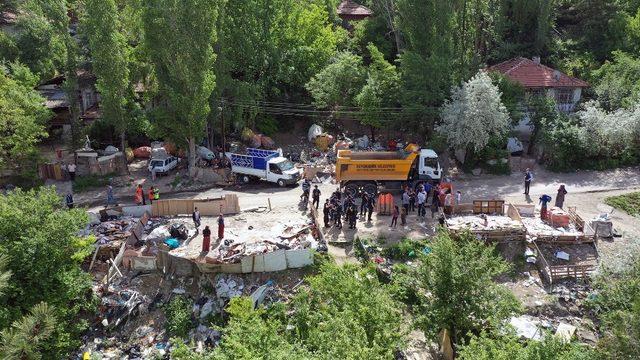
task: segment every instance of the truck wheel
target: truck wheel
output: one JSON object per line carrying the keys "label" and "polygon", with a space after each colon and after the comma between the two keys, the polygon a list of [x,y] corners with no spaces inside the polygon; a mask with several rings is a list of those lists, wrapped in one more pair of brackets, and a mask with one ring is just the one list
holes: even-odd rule
{"label": "truck wheel", "polygon": [[250,182],[251,178],[247,175],[243,175],[242,178],[242,182],[246,184],[248,184]]}
{"label": "truck wheel", "polygon": [[281,187],[285,187],[286,185],[283,179],[279,179],[277,182],[277,184]]}

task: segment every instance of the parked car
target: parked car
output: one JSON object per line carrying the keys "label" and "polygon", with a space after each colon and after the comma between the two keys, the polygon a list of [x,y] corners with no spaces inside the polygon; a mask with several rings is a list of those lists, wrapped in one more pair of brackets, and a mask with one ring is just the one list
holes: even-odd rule
{"label": "parked car", "polygon": [[171,156],[164,158],[155,158],[150,160],[148,167],[149,171],[151,172],[155,169],[156,174],[166,174],[177,166],[179,159],[173,156]]}

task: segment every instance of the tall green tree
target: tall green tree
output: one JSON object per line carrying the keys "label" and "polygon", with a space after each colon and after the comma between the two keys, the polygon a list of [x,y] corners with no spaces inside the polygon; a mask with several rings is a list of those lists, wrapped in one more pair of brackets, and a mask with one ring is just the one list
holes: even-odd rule
{"label": "tall green tree", "polygon": [[37,145],[41,139],[47,136],[44,125],[51,113],[43,106],[44,100],[37,91],[33,90],[36,84],[37,78],[25,66],[15,63],[0,69],[0,134],[0,168],[17,170],[21,172],[30,171],[35,173],[35,167],[32,161],[38,154]]}
{"label": "tall green tree", "polygon": [[436,110],[449,95],[449,90],[454,80],[454,47],[455,19],[454,2],[448,1],[424,0],[398,0],[397,5],[399,20],[399,28],[402,33],[406,43],[406,49],[400,57],[400,64],[402,84],[402,97],[401,101],[408,114],[406,118],[422,134],[430,134],[438,118]]}
{"label": "tall green tree", "polygon": [[338,111],[340,107],[355,105],[355,98],[362,88],[365,82],[366,76],[366,71],[360,56],[347,52],[340,52],[335,57],[326,67],[319,72],[307,83],[306,87],[312,96],[315,105],[319,108]]}
{"label": "tall green tree", "polygon": [[508,270],[508,265],[495,251],[495,247],[486,245],[467,232],[454,241],[447,233],[441,231],[433,243],[431,253],[422,257],[417,273],[418,292],[421,298],[422,307],[419,311],[422,315],[419,320],[420,326],[428,336],[434,338],[441,329],[449,329],[453,344],[459,345],[465,342],[470,333],[497,326],[520,308],[518,301],[510,291],[494,282],[494,278]]}
{"label": "tall green tree", "polygon": [[[87,327],[87,321],[81,318],[80,314],[94,309],[91,291],[91,277],[80,268],[81,263],[92,251],[93,237],[85,238],[78,236],[78,232],[86,226],[88,219],[87,213],[81,209],[65,210],[61,199],[53,188],[43,188],[36,190],[24,191],[17,189],[0,197],[0,257],[8,258],[6,269],[12,272],[8,282],[8,286],[0,297],[0,328],[3,332],[3,343],[12,343],[24,337],[17,332],[8,329],[24,322],[23,316],[28,316],[32,309],[42,302],[46,302],[57,320],[50,335],[38,344],[39,352],[43,359],[55,359],[68,358],[69,352],[76,349],[80,344],[80,335]],[[24,324],[33,324],[30,320]]]}
{"label": "tall green tree", "polygon": [[627,53],[619,51],[614,51],[612,55],[613,59],[604,63],[600,68],[594,71],[594,76],[597,80],[597,84],[595,84],[595,91],[598,97],[599,102],[606,110],[613,111],[623,107],[628,108],[640,101],[640,56],[633,56]]}
{"label": "tall green tree", "polygon": [[502,60],[518,56],[530,57],[535,56],[548,56],[550,52],[552,29],[555,19],[554,0],[500,0],[499,15],[496,22],[497,30],[497,39],[499,43],[491,57],[496,61]]}
{"label": "tall green tree", "polygon": [[127,110],[128,103],[132,101],[132,90],[129,78],[128,59],[130,50],[125,37],[121,32],[122,28],[119,17],[119,12],[115,0],[86,0],[85,5],[86,15],[83,22],[85,27],[92,60],[92,69],[97,78],[96,88],[100,93],[100,106],[102,111],[103,119],[113,126],[120,137],[120,148],[123,152],[126,147],[126,133],[131,117]]}
{"label": "tall green tree", "polygon": [[396,67],[385,60],[383,55],[373,44],[369,44],[368,48],[371,59],[371,63],[368,68],[368,74],[366,83],[355,99],[356,104],[361,108],[362,113],[360,122],[364,125],[370,127],[372,141],[375,141],[375,130],[395,119],[391,118],[383,118],[390,116],[391,112],[381,113],[381,108],[390,108],[398,106],[398,94],[400,87],[400,78],[398,73]]}
{"label": "tall green tree", "polygon": [[329,62],[330,58],[335,55],[340,29],[334,29],[327,9],[336,10],[330,5],[335,0],[302,2],[293,0],[248,0],[227,3],[218,18],[217,31],[219,35],[215,48],[217,54],[215,67],[216,79],[216,88],[211,99],[210,129],[218,128],[220,117],[224,116],[226,124],[233,124],[237,129],[246,126],[255,127],[261,116],[262,102],[305,102],[309,100],[304,85]]}
{"label": "tall green tree", "polygon": [[216,40],[215,24],[220,2],[205,0],[153,0],[144,3],[144,16],[145,42],[159,84],[160,96],[163,102],[163,114],[157,120],[156,124],[164,134],[178,143],[188,145],[189,159],[189,168],[194,169],[196,158],[196,145],[204,136],[206,118],[210,111],[209,98],[215,86],[215,77],[213,71],[215,56],[212,46]]}

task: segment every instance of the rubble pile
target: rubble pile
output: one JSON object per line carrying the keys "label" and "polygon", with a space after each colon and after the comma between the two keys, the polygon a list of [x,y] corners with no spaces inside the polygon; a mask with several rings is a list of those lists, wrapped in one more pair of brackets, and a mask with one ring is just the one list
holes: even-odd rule
{"label": "rubble pile", "polygon": [[130,236],[134,226],[138,220],[131,217],[121,217],[120,219],[102,222],[92,228],[92,233],[96,236],[97,244],[104,245],[114,241],[124,241]]}
{"label": "rubble pile", "polygon": [[584,234],[577,229],[573,223],[569,223],[568,227],[559,227],[555,228],[546,223],[539,218],[535,217],[528,218],[524,217],[523,216],[522,221],[526,228],[528,233],[533,234],[537,236],[580,236]]}
{"label": "rubble pile", "polygon": [[461,216],[449,218],[446,221],[448,228],[452,230],[464,230],[468,229],[472,231],[485,230],[510,230],[508,229],[519,230],[522,228],[522,224],[515,220],[514,220],[507,216],[482,215],[480,216]]}

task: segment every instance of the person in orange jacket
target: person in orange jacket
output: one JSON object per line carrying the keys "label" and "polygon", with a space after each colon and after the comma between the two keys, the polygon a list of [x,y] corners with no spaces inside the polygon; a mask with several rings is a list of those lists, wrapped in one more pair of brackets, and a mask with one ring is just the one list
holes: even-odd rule
{"label": "person in orange jacket", "polygon": [[146,201],[144,195],[144,191],[142,187],[142,185],[138,184],[135,191],[135,203],[138,205],[146,205]]}
{"label": "person in orange jacket", "polygon": [[154,190],[153,186],[150,186],[148,192],[148,197],[150,204],[152,204],[155,196],[154,191]]}

